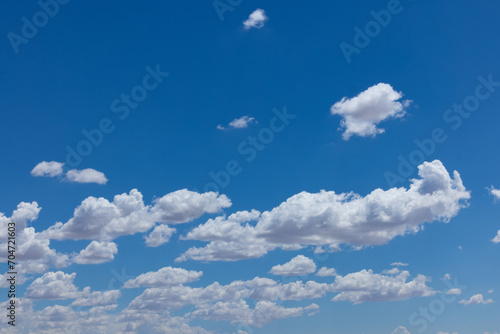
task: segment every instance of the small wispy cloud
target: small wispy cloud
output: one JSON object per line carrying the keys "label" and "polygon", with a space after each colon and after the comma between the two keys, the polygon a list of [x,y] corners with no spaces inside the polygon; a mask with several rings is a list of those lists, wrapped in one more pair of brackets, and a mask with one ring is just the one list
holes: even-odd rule
{"label": "small wispy cloud", "polygon": [[[232,128],[237,129],[247,128],[250,124],[254,123],[258,123],[257,122],[254,117],[247,116],[243,116],[243,117],[235,119],[228,124],[228,127]],[[225,130],[228,128],[222,125],[220,123],[217,127],[217,129],[221,130]]]}
{"label": "small wispy cloud", "polygon": [[491,299],[487,299],[485,300],[482,294],[475,294],[477,295],[473,295],[469,300],[463,300],[459,301],[460,304],[467,305],[487,304],[489,304],[495,302]]}
{"label": "small wispy cloud", "polygon": [[32,169],[31,174],[32,176],[39,177],[53,177],[61,175],[63,173],[63,169],[64,163],[62,163],[54,161],[46,162],[48,161],[44,161],[39,163]]}
{"label": "small wispy cloud", "polygon": [[495,200],[500,200],[500,189],[495,189],[492,185],[490,188],[486,188],[491,192],[489,193],[495,197]]}
{"label": "small wispy cloud", "polygon": [[243,22],[244,26],[245,29],[248,30],[252,28],[256,28],[259,29],[263,27],[265,22],[269,19],[266,15],[264,10],[260,9],[256,9],[255,11],[251,13],[248,19]]}

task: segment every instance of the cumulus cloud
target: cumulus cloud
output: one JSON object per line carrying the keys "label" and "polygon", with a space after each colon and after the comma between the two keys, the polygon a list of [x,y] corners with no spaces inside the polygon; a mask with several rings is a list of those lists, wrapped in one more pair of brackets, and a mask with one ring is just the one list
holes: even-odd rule
{"label": "cumulus cloud", "polygon": [[[229,127],[236,129],[247,128],[250,124],[254,123],[258,123],[257,122],[254,117],[247,116],[243,116],[243,117],[235,119],[228,124]],[[218,124],[217,129],[221,130],[225,130],[227,128],[222,125]]]}
{"label": "cumulus cloud", "polygon": [[425,162],[419,166],[419,179],[412,179],[409,188],[392,188],[388,190],[376,189],[364,197],[354,193],[338,193],[323,190],[318,193],[302,192],[293,196],[274,209],[261,213],[255,210],[238,212],[228,217],[217,217],[195,228],[186,235],[184,239],[206,241],[210,243],[204,247],[192,247],[175,261],[184,261],[188,259],[207,261],[225,260],[229,261],[259,257],[276,248],[294,245],[325,245],[333,247],[343,244],[348,244],[358,247],[386,244],[396,237],[420,231],[426,222],[440,221],[446,223],[468,205],[470,194],[464,186],[459,174],[455,171],[452,178],[439,160]]}
{"label": "cumulus cloud", "polygon": [[118,290],[111,290],[102,292],[100,291],[90,292],[87,290],[82,293],[80,297],[71,303],[71,306],[89,306],[93,307],[100,306],[105,306],[114,305],[119,297],[121,296],[121,292]]}
{"label": "cumulus cloud", "polygon": [[190,282],[197,281],[202,275],[202,271],[190,271],[180,268],[165,267],[155,272],[149,272],[141,275],[134,279],[129,280],[124,284],[124,288],[137,288],[141,286],[146,287],[164,287],[188,283]]}
{"label": "cumulus cloud", "polygon": [[290,276],[298,276],[310,274],[316,272],[316,266],[313,260],[302,255],[298,255],[285,264],[273,266],[270,272],[275,275]]}
{"label": "cumulus cloud", "polygon": [[157,247],[166,243],[169,242],[171,236],[175,233],[176,229],[172,228],[167,225],[157,225],[149,235],[145,237],[145,242],[147,247]]}
{"label": "cumulus cloud", "polygon": [[336,270],[333,268],[322,267],[316,274],[316,276],[324,277],[335,276],[336,274]]}
{"label": "cumulus cloud", "polygon": [[72,169],[65,173],[65,175],[63,169],[64,163],[53,161],[50,162],[44,161],[36,165],[31,171],[31,175],[37,177],[52,177],[61,176],[64,174],[64,176],[63,180],[70,182],[81,183],[89,183],[106,184],[108,180],[103,173],[91,168],[80,170],[76,169]]}
{"label": "cumulus cloud", "polygon": [[387,119],[403,117],[406,113],[405,109],[410,105],[411,101],[407,100],[399,101],[403,96],[403,94],[394,90],[391,85],[384,83],[380,83],[371,87],[352,98],[345,97],[331,107],[331,115],[339,115],[342,117],[341,128],[344,128],[343,139],[348,140],[351,136],[356,135],[363,137],[374,136],[383,132],[386,130],[376,127],[379,123]]}
{"label": "cumulus cloud", "polygon": [[88,168],[87,169],[79,170],[75,169],[69,170],[66,174],[66,179],[68,182],[85,183],[89,183],[106,184],[108,180],[104,174],[104,173],[98,171],[94,169]]}
{"label": "cumulus cloud", "polygon": [[459,301],[460,304],[469,305],[485,304],[489,304],[495,302],[491,299],[487,299],[485,300],[482,294],[475,294],[477,295],[473,295],[469,300],[463,300]]}
{"label": "cumulus cloud", "polygon": [[53,177],[61,175],[63,173],[63,169],[64,163],[62,163],[54,161],[49,162],[45,161],[39,163],[32,169],[31,174],[32,176],[39,177]]}
{"label": "cumulus cloud", "polygon": [[263,27],[265,22],[269,19],[266,15],[265,11],[261,9],[256,9],[255,11],[251,13],[248,19],[243,22],[244,26],[245,29],[248,30],[252,28],[256,28],[259,29]]}
{"label": "cumulus cloud", "polygon": [[92,241],[88,246],[72,259],[74,263],[83,264],[99,264],[109,262],[113,260],[115,255],[118,251],[116,243],[112,242],[106,242]]}
{"label": "cumulus cloud", "polygon": [[66,299],[77,298],[82,294],[73,283],[77,273],[67,274],[61,271],[57,272],[49,272],[34,280],[28,288],[27,287],[26,297],[32,299],[45,299],[49,300]]}
{"label": "cumulus cloud", "polygon": [[154,201],[153,206],[146,206],[143,201],[143,196],[137,189],[133,189],[127,194],[116,195],[111,202],[104,198],[87,197],[75,210],[73,217],[64,224],[59,222],[42,232],[45,237],[58,240],[71,239],[86,239],[104,241],[109,241],[120,236],[131,235],[148,231],[157,223],[179,224],[194,220],[205,213],[215,213],[231,205],[231,201],[226,196],[211,192],[201,194],[183,189],[166,195]]}
{"label": "cumulus cloud", "polygon": [[349,274],[345,276],[337,276],[333,285],[332,291],[341,291],[331,300],[336,302],[343,301],[349,301],[355,304],[367,302],[384,301],[391,301],[407,299],[417,296],[431,296],[437,292],[426,286],[426,282],[430,279],[423,275],[419,275],[412,280],[407,281],[410,275],[408,271],[404,271],[396,276],[388,276],[379,274],[375,274],[372,270],[363,270],[359,272]]}

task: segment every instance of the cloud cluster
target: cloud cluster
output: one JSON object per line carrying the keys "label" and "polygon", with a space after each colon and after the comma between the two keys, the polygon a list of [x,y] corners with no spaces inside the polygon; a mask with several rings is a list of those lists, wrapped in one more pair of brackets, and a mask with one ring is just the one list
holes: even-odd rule
{"label": "cloud cluster", "polygon": [[402,98],[403,94],[394,90],[391,85],[384,83],[379,83],[358,94],[356,97],[350,98],[345,97],[333,105],[330,110],[332,115],[338,115],[342,116],[341,127],[346,129],[343,135],[343,139],[348,140],[351,136],[356,135],[363,137],[374,136],[383,132],[386,130],[376,127],[379,123],[387,119],[403,117],[406,113],[405,109],[410,105],[411,101],[408,100],[398,101]]}
{"label": "cloud cluster", "polygon": [[[157,223],[168,224],[178,224],[191,221],[206,213],[216,213],[232,204],[226,196],[211,192],[201,194],[184,189],[173,192],[155,200],[153,206],[146,206],[143,201],[143,196],[137,189],[133,189],[127,194],[116,195],[111,202],[104,198],[87,197],[75,210],[73,217],[65,223],[57,223],[41,233],[47,238],[60,240],[69,239],[85,239],[103,241],[109,241],[118,237],[138,233],[143,233],[151,229]],[[149,242],[154,244],[153,239]]]}
{"label": "cloud cluster", "polygon": [[48,177],[65,176],[61,179],[68,182],[83,183],[90,183],[105,184],[109,181],[103,173],[91,168],[80,170],[76,169],[72,169],[68,171],[64,174],[63,168],[65,164],[60,162],[52,161],[50,162],[44,161],[37,164],[31,171],[31,175],[37,177]]}
{"label": "cloud cluster", "polygon": [[191,231],[183,238],[210,242],[205,247],[191,247],[175,261],[183,261],[190,259],[204,261],[231,261],[259,257],[278,247],[297,249],[304,245],[325,245],[334,248],[341,244],[349,244],[355,246],[365,246],[386,244],[396,237],[421,231],[423,223],[437,221],[448,223],[462,208],[466,207],[470,194],[464,186],[459,174],[455,171],[452,178],[441,162],[436,160],[432,162],[425,162],[419,166],[419,179],[413,179],[409,188],[392,188],[388,190],[376,189],[364,197],[354,193],[338,193],[323,190],[318,193],[302,192],[291,197],[274,209],[261,213],[257,210],[236,212],[227,218],[224,216],[211,219]]}
{"label": "cloud cluster", "polygon": [[487,304],[489,304],[495,302],[491,299],[484,299],[483,295],[481,294],[478,294],[474,295],[467,300],[466,299],[459,301],[460,304],[467,305]]}

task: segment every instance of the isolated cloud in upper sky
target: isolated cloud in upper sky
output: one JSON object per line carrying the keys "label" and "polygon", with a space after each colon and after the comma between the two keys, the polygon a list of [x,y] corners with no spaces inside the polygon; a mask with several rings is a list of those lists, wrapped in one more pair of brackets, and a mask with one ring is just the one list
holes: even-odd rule
{"label": "isolated cloud in upper sky", "polygon": [[64,163],[62,163],[54,161],[49,162],[45,161],[39,163],[32,169],[31,174],[32,176],[39,177],[53,177],[61,175],[63,173],[63,169]]}
{"label": "isolated cloud in upper sky", "polygon": [[71,182],[82,183],[89,183],[106,184],[108,180],[103,173],[91,168],[80,170],[74,169],[70,170],[66,173],[66,177],[67,181]]}
{"label": "isolated cloud in upper sky", "polygon": [[408,263],[396,262],[389,264],[392,266],[408,266]]}
{"label": "isolated cloud in upper sky", "polygon": [[462,290],[458,288],[453,288],[446,291],[446,295],[458,295],[462,294]]}
{"label": "isolated cloud in upper sky", "polygon": [[[356,246],[383,245],[398,236],[420,231],[425,222],[441,221],[447,222],[466,206],[470,195],[464,186],[459,174],[455,170],[453,179],[439,160],[426,162],[418,167],[420,179],[413,179],[409,189],[402,188],[394,188],[387,190],[377,189],[363,197],[354,193],[336,193],[332,191],[322,191],[315,193],[302,192],[291,197],[274,209],[261,213],[255,210],[232,214],[229,218],[219,217],[212,219],[188,232],[185,238],[211,242],[203,248],[193,247],[180,256],[177,261],[191,259],[203,261],[234,260],[260,257],[272,250],[283,246],[310,245],[331,245],[350,244]],[[247,223],[256,220],[256,225]]]}
{"label": "isolated cloud in upper sky", "polygon": [[248,19],[243,22],[244,26],[246,30],[253,28],[261,28],[265,25],[263,24],[269,19],[266,15],[264,10],[260,9],[256,9],[255,11],[251,13]]}
{"label": "isolated cloud in upper sky", "polygon": [[298,276],[310,274],[316,272],[316,266],[314,263],[314,261],[302,255],[298,255],[292,259],[288,262],[282,265],[277,265],[273,267],[269,272],[275,275],[292,276]]}
{"label": "isolated cloud in upper sky", "polygon": [[[250,124],[254,123],[258,123],[257,122],[254,117],[244,116],[243,117],[235,119],[228,124],[229,127],[236,129],[247,128]],[[216,128],[220,130],[224,130],[227,128],[219,124]]]}
{"label": "isolated cloud in upper sky", "polygon": [[331,107],[331,114],[343,117],[341,121],[341,128],[344,128],[343,139],[348,140],[351,136],[355,135],[363,137],[372,136],[385,132],[385,130],[377,127],[379,123],[387,119],[403,117],[406,113],[405,109],[410,105],[411,101],[407,100],[398,101],[403,97],[403,94],[394,90],[391,85],[384,83],[380,83],[371,87],[352,98],[345,97]]}
{"label": "isolated cloud in upper sky", "polygon": [[489,304],[495,302],[491,299],[487,299],[485,300],[482,294],[475,294],[477,295],[473,295],[469,300],[463,300],[459,301],[460,304],[469,305],[485,304]]}
{"label": "isolated cloud in upper sky", "polygon": [[108,180],[105,175],[101,172],[91,168],[80,170],[76,169],[72,169],[65,173],[64,174],[63,167],[66,164],[54,161],[49,162],[43,161],[36,165],[32,170],[30,175],[37,177],[49,177],[64,176],[63,180],[68,182],[81,183],[89,183],[106,184]]}
{"label": "isolated cloud in upper sky", "polygon": [[143,274],[134,279],[129,280],[124,284],[124,288],[128,288],[149,287],[164,287],[177,285],[192,282],[198,280],[202,275],[202,271],[190,271],[180,268],[165,267],[155,272],[150,272]]}

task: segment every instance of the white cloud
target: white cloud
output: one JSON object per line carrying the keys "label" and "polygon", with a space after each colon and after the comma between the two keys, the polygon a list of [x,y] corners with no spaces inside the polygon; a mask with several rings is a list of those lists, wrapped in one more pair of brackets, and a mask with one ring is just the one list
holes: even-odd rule
{"label": "white cloud", "polygon": [[448,273],[444,275],[442,279],[445,280],[450,280],[451,279],[451,275]]}
{"label": "white cloud", "polygon": [[252,28],[258,28],[258,29],[263,27],[265,22],[269,19],[266,15],[264,10],[260,9],[256,9],[255,11],[251,13],[248,19],[243,22],[244,26],[245,29],[248,30]]}
{"label": "white cloud", "polygon": [[111,290],[102,292],[100,291],[91,292],[87,291],[83,292],[81,297],[80,297],[71,303],[71,306],[89,306],[93,307],[100,306],[105,306],[114,305],[121,294],[119,290]]}
{"label": "white cloud", "polygon": [[462,290],[458,288],[453,288],[446,291],[446,295],[458,295],[462,294]]}
{"label": "white cloud", "polygon": [[77,273],[67,274],[61,271],[56,272],[49,272],[34,280],[28,288],[27,287],[26,297],[32,299],[45,299],[49,300],[78,298],[81,294],[73,283]]}
{"label": "white cloud", "polygon": [[461,304],[468,305],[487,304],[495,302],[491,299],[487,299],[485,300],[482,294],[475,294],[477,295],[473,295],[469,300],[462,300],[458,302]]}
{"label": "white cloud", "polygon": [[391,268],[393,269],[385,270],[381,273],[391,275],[395,275],[401,272],[400,271],[398,268]]}
{"label": "white cloud", "polygon": [[349,274],[345,276],[337,276],[333,285],[332,291],[339,291],[340,293],[333,298],[332,301],[349,301],[355,304],[367,302],[384,301],[390,301],[408,299],[417,296],[431,296],[437,292],[425,285],[429,279],[423,275],[419,275],[412,280],[407,282],[409,275],[409,271],[404,271],[396,276],[387,276],[379,274],[375,274],[372,270],[363,270],[359,272]]}
{"label": "white cloud", "polygon": [[347,244],[358,246],[382,245],[399,236],[420,231],[426,222],[440,221],[447,223],[463,208],[467,206],[470,193],[465,189],[459,174],[455,171],[452,178],[439,160],[426,162],[418,167],[420,179],[412,179],[409,189],[402,188],[392,188],[388,190],[376,189],[364,197],[351,192],[338,194],[332,191],[322,191],[318,193],[302,192],[293,196],[274,209],[261,213],[255,210],[238,212],[226,218],[220,217],[210,220],[194,229],[186,235],[185,239],[206,241],[211,242],[203,248],[193,247],[176,259],[176,261],[192,260],[211,261],[221,260],[228,261],[259,257],[276,248],[286,245],[331,245]]}
{"label": "white cloud", "polygon": [[316,274],[316,276],[325,277],[335,276],[336,274],[336,270],[333,268],[322,267]]}
{"label": "white cloud", "polygon": [[290,276],[298,276],[310,274],[316,272],[316,266],[314,263],[314,261],[302,255],[298,255],[285,264],[273,266],[270,272],[275,275]]}
{"label": "white cloud", "polygon": [[393,118],[399,118],[405,115],[405,110],[409,105],[411,101],[408,100],[398,101],[402,98],[403,94],[394,90],[391,85],[384,83],[380,83],[371,87],[352,98],[345,97],[331,107],[331,114],[342,116],[341,127],[346,129],[343,135],[343,139],[347,140],[353,135],[357,135],[362,137],[373,136],[384,132],[386,130],[376,127],[379,123],[385,120]]}
{"label": "white cloud", "polygon": [[[235,119],[228,124],[229,127],[236,129],[246,128],[250,125],[248,124],[257,123],[257,122],[254,117],[247,116],[243,116],[243,117]],[[224,130],[227,128],[219,124],[216,128],[220,130]]]}
{"label": "white cloud", "polygon": [[197,281],[202,275],[202,271],[190,271],[180,268],[165,267],[155,272],[149,272],[141,275],[134,279],[129,280],[124,284],[124,288],[150,287],[164,287],[188,283],[190,282]]}
{"label": "white cloud", "polygon": [[500,189],[496,189],[492,186],[489,188],[488,189],[490,190],[490,194],[494,196],[496,200],[500,200]]}
{"label": "white cloud", "polygon": [[76,256],[72,259],[74,263],[83,264],[99,264],[109,262],[113,260],[115,255],[118,251],[116,243],[112,242],[105,242],[93,241]]}
{"label": "white cloud", "polygon": [[92,239],[102,241],[109,241],[120,236],[143,233],[151,229],[157,222],[177,224],[193,220],[205,213],[213,213],[218,212],[223,208],[231,206],[231,202],[226,196],[211,192],[200,194],[184,189],[166,195],[154,201],[154,205],[146,206],[143,201],[143,196],[137,189],[133,189],[127,194],[116,195],[111,202],[104,198],[87,197],[75,210],[73,217],[65,223],[57,223],[41,233],[45,237],[58,240],[71,239]]}
{"label": "white cloud", "polygon": [[145,242],[147,247],[157,247],[166,243],[169,242],[171,236],[176,232],[176,228],[172,228],[167,225],[162,224],[155,227],[151,233],[147,236],[145,238]]}
{"label": "white cloud", "polygon": [[487,290],[489,291],[487,292],[491,294],[495,292],[494,291],[493,289],[489,289],[491,290]]}
{"label": "white cloud", "polygon": [[491,241],[496,244],[500,243],[500,229],[497,233],[497,234]]}
{"label": "white cloud", "polygon": [[45,161],[39,163],[32,169],[31,174],[32,176],[39,177],[53,177],[61,175],[63,173],[63,169],[64,163],[62,163],[54,161],[49,162]]}
{"label": "white cloud", "polygon": [[400,326],[396,328],[391,334],[411,334],[405,327],[401,326]]}
{"label": "white cloud", "polygon": [[396,262],[389,264],[392,266],[408,266],[408,263]]}
{"label": "white cloud", "polygon": [[69,170],[66,174],[66,179],[68,182],[85,183],[89,183],[106,184],[108,180],[104,174],[104,173],[98,171],[94,169],[88,168],[87,169],[79,170],[75,169]]}

